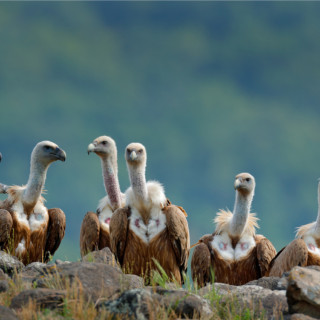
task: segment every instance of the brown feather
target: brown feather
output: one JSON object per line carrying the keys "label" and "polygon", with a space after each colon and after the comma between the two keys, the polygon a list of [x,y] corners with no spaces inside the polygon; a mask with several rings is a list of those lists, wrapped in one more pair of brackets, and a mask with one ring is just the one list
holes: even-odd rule
{"label": "brown feather", "polygon": [[66,220],[64,212],[61,209],[55,208],[48,210],[49,218],[48,228],[46,234],[45,253],[44,262],[48,262],[50,255],[53,256],[55,252],[58,248],[65,234]]}
{"label": "brown feather", "polygon": [[[268,269],[268,260],[270,262],[276,253],[276,252],[270,241],[264,237],[259,235],[255,237],[256,244],[247,255],[239,260],[225,260],[220,256],[219,252],[212,247],[211,243],[216,233],[204,236],[199,240],[203,243],[197,247],[194,251],[192,259],[192,279],[197,282],[199,286],[203,286],[207,283],[212,281],[210,268],[212,268],[215,282],[226,283],[232,285],[241,285],[264,276]],[[210,252],[210,265],[208,265],[208,252]],[[208,249],[204,250],[204,244]],[[202,257],[203,253],[206,257]]]}
{"label": "brown feather", "polygon": [[190,246],[190,240],[188,224],[186,217],[185,211],[174,205],[170,205],[163,208],[163,211],[166,216],[166,224],[170,241],[175,254],[176,260],[181,272],[186,272],[187,268]]}
{"label": "brown feather", "polygon": [[204,235],[199,241],[199,245],[195,248],[192,256],[191,265],[192,278],[194,282],[196,282],[199,287],[203,287],[207,283],[211,282],[211,269],[210,271],[211,263],[211,254],[209,248],[207,244],[213,239],[212,235]]}
{"label": "brown feather", "polygon": [[13,224],[13,221],[11,215],[7,210],[1,209],[0,210],[0,248],[2,249],[7,242],[9,238]]}
{"label": "brown feather", "polygon": [[125,208],[120,208],[115,211],[111,218],[109,227],[110,233],[110,249],[114,254],[121,265],[123,264],[123,260],[126,247],[127,243],[127,237],[129,220],[128,217],[130,216],[131,212],[129,207],[123,207]]}
{"label": "brown feather", "polygon": [[268,276],[276,276],[281,277],[284,272],[289,271],[295,266],[307,266],[308,264],[309,255],[307,245],[303,239],[295,239],[288,245],[279,252],[277,256],[276,255],[271,263],[271,268]]}
{"label": "brown feather", "polygon": [[147,283],[150,279],[151,271],[157,269],[152,259],[157,260],[170,278],[175,279],[180,283],[184,282],[181,273],[186,271],[190,244],[188,226],[184,213],[177,207],[173,205],[163,207],[162,212],[166,215],[167,223],[167,227],[152,239],[149,244],[142,241],[129,227],[130,208],[128,207],[122,209],[118,209],[112,217],[110,223],[111,249],[124,269],[125,272],[144,276]]}
{"label": "brown feather", "polygon": [[98,246],[100,233],[100,223],[97,214],[93,212],[87,212],[82,222],[80,232],[80,249],[81,257],[82,257],[89,253],[93,251],[98,250]]}

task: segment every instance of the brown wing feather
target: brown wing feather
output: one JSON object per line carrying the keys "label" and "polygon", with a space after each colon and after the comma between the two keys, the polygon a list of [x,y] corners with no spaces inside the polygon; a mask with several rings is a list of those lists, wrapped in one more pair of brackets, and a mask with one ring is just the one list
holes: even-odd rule
{"label": "brown wing feather", "polygon": [[200,240],[200,244],[196,246],[193,253],[191,263],[191,272],[193,281],[196,282],[199,287],[203,287],[207,283],[211,282],[210,268],[211,264],[211,254],[209,249],[207,245]]}
{"label": "brown wing feather", "polygon": [[267,276],[269,272],[272,259],[276,256],[277,253],[276,250],[272,244],[268,239],[261,235],[256,235],[255,237],[257,252],[257,258],[259,266],[261,273],[261,277]]}
{"label": "brown wing feather", "polygon": [[82,222],[81,228],[80,231],[80,249],[81,257],[82,257],[90,252],[94,251],[98,249],[99,236],[100,230],[100,225],[98,217],[96,213],[92,212],[87,212]]}
{"label": "brown wing feather", "polygon": [[11,214],[6,210],[2,209],[0,209],[0,248],[3,249],[3,247],[7,242],[8,238],[9,240],[11,230],[13,225],[13,222]]}
{"label": "brown wing feather", "polygon": [[169,205],[163,209],[163,210],[166,215],[166,223],[169,237],[177,259],[177,262],[180,268],[181,272],[186,272],[189,254],[190,246],[190,240],[188,224],[184,212],[179,209],[179,207],[173,205]]}
{"label": "brown wing feather", "polygon": [[52,256],[58,248],[65,234],[66,220],[64,212],[60,209],[58,208],[48,209],[49,219],[46,240],[44,259],[45,262],[48,262],[50,258],[50,254]]}
{"label": "brown wing feather", "polygon": [[128,217],[130,216],[131,212],[129,207],[123,207],[125,208],[120,208],[115,211],[111,218],[110,223],[110,246],[111,250],[114,254],[122,266],[123,263],[123,259],[126,247],[127,242],[128,226],[129,221]]}
{"label": "brown wing feather", "polygon": [[284,248],[279,253],[272,262],[272,266],[268,276],[276,276],[281,277],[283,273],[290,270],[295,266],[306,266],[308,261],[308,249],[303,239],[295,239],[288,245]]}

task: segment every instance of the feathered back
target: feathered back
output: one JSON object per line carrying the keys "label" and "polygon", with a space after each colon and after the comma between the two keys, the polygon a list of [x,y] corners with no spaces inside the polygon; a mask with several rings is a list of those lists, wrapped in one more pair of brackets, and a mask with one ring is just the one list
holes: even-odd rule
{"label": "feathered back", "polygon": [[302,238],[308,233],[313,231],[315,227],[316,222],[314,222],[298,227],[296,230],[296,238]]}
{"label": "feathered back", "polygon": [[[229,232],[230,223],[232,219],[233,215],[229,210],[224,210],[220,209],[215,218],[214,221],[216,225],[216,233],[219,234],[224,231]],[[256,228],[259,228],[258,222],[259,218],[257,218],[255,213],[249,213],[247,221],[246,226],[243,232],[251,235],[254,236],[256,231]]]}

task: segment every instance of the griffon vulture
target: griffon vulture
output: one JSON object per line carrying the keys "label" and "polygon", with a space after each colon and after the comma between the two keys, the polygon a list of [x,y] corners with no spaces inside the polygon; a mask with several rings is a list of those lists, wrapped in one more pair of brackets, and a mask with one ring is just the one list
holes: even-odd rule
{"label": "griffon vulture", "polygon": [[118,178],[117,149],[115,141],[111,138],[107,136],[100,136],[88,145],[88,155],[91,152],[95,152],[101,159],[102,170],[104,183],[107,196],[101,199],[96,213],[92,212],[88,212],[85,216],[81,225],[80,238],[80,248],[81,256],[83,256],[90,252],[103,249],[105,247],[110,247],[110,241],[109,226],[111,217],[115,210],[125,205],[125,195],[121,193]]}
{"label": "griffon vulture", "polygon": [[264,276],[269,271],[269,264],[276,254],[276,250],[268,239],[261,235],[257,235],[255,230],[258,226],[257,219],[253,213],[250,213],[251,204],[253,199],[255,187],[255,180],[253,176],[247,173],[242,173],[237,175],[234,183],[234,187],[236,191],[236,198],[233,212],[221,210],[217,214],[215,219],[216,229],[213,234],[203,236],[199,241],[193,253],[191,264],[192,278],[201,287],[212,281],[212,275],[214,272],[214,281],[234,285],[241,285]]}
{"label": "griffon vulture", "polygon": [[19,258],[25,264],[37,261],[42,261],[47,262],[59,246],[64,236],[65,230],[65,215],[61,209],[47,209],[44,204],[45,199],[41,196],[45,182],[48,168],[51,163],[58,160],[65,161],[66,157],[66,153],[55,144],[49,141],[42,141],[37,144],[33,150],[31,156],[30,175],[26,186],[11,186],[7,188],[8,198],[0,203],[0,248]]}
{"label": "griffon vulture", "polygon": [[302,226],[297,229],[296,238],[291,243],[281,250],[273,260],[271,264],[270,276],[282,276],[283,273],[290,270],[295,266],[305,266],[316,265],[320,266],[320,181],[318,187],[318,214],[317,219],[315,222]]}
{"label": "griffon vulture", "polygon": [[183,282],[182,273],[186,271],[190,245],[189,232],[188,225],[185,212],[182,208],[171,204],[166,197],[162,185],[156,181],[150,181],[146,182],[145,174],[146,164],[146,149],[141,143],[130,143],[125,150],[125,156],[129,173],[131,185],[126,192],[126,207],[117,210],[112,217],[110,223],[111,249],[125,271],[126,272],[145,276],[146,282],[150,282],[151,271],[157,269],[153,259],[157,260],[170,278],[171,280],[176,279],[179,283]]}

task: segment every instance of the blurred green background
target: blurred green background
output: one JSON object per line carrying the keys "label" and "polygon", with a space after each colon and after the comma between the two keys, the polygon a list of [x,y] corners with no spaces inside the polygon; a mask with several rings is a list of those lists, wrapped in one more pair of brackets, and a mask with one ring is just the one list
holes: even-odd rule
{"label": "blurred green background", "polygon": [[25,184],[28,180],[30,155],[35,144],[42,140],[52,140],[67,152],[67,161],[54,163],[48,171],[46,186],[47,207],[60,207],[65,211],[67,219],[66,235],[54,258],[79,260],[79,231],[82,220],[87,210],[95,210],[99,200],[105,195],[99,157],[86,154],[87,146],[96,136],[109,135],[117,141],[121,190],[125,191],[129,184],[123,151],[130,142],[141,142],[146,146],[148,154],[147,179],[157,179],[164,184],[168,198],[187,210],[192,244],[201,236],[214,230],[213,218],[219,208],[233,208],[234,200],[233,180],[236,174],[247,170],[256,177],[257,187],[252,209],[260,219],[260,231],[272,241],[278,250],[293,239],[295,228],[315,220],[317,213],[317,179],[320,175],[319,103],[320,99],[320,2],[282,2],[78,2],[7,2],[0,4],[0,144],[3,160],[0,166],[1,182],[9,184]]}

